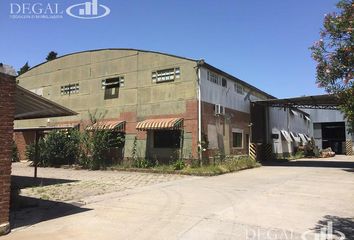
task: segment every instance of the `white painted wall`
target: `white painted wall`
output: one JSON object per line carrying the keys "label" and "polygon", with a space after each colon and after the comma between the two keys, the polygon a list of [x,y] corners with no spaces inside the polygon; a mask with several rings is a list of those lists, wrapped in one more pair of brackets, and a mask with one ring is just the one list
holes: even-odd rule
{"label": "white painted wall", "polygon": [[209,69],[204,68],[199,69],[201,73],[200,77],[201,83],[201,100],[213,104],[220,104],[225,107],[235,110],[247,113],[250,113],[250,99],[253,101],[257,100],[261,100],[261,99],[251,94],[248,99],[247,94],[250,90],[243,86],[244,90],[245,88],[244,94],[240,94],[236,92],[234,85],[236,82],[225,77],[219,74],[219,78],[223,77],[227,79],[227,86],[226,88],[222,86],[209,81],[207,77]]}

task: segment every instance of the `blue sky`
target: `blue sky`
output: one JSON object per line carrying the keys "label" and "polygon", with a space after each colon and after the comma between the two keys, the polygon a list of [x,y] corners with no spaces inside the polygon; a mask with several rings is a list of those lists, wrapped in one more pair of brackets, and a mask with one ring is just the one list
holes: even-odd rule
{"label": "blue sky", "polygon": [[159,0],[142,1],[134,0],[99,0],[99,3],[108,6],[111,10],[110,15],[101,19],[89,20],[81,20],[64,15],[64,19],[52,20],[21,20],[9,18],[10,3],[59,3],[64,9],[73,4],[84,2],[86,0],[0,0],[0,25],[1,29],[0,48],[0,62],[12,65],[18,70],[27,60],[31,66],[43,62],[48,52],[53,50],[62,55],[73,52],[101,48],[134,48],[159,51],[196,59],[204,59],[209,63],[279,98],[324,93],[315,85],[315,63],[311,58],[309,48],[314,41],[318,40],[324,14],[335,10],[335,0],[271,0],[265,1],[229,0],[179,1]]}

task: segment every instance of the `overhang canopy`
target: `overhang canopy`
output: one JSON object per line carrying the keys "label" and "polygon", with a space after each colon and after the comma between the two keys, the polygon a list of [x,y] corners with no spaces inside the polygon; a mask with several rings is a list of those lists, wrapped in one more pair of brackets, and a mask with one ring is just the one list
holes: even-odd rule
{"label": "overhang canopy", "polygon": [[259,104],[274,107],[300,108],[307,109],[328,109],[337,110],[338,108],[339,103],[338,98],[334,95],[330,95],[326,94],[328,95],[324,95],[308,96],[291,98],[279,99],[272,99],[255,101],[256,104]]}
{"label": "overhang canopy", "polygon": [[296,136],[298,135],[292,132],[290,132],[290,134],[294,140],[295,142],[300,143],[301,142],[301,138],[298,136]]}
{"label": "overhang canopy", "polygon": [[287,142],[293,142],[291,137],[289,133],[285,130],[281,130],[281,132],[283,136]]}
{"label": "overhang canopy", "polygon": [[56,103],[42,97],[36,94],[17,85],[16,87],[15,104],[15,120],[40,118],[53,117],[68,116],[77,115],[77,113]]}
{"label": "overhang canopy", "polygon": [[160,130],[158,129],[164,130],[162,129],[169,130],[174,130],[183,128],[183,118],[166,118],[164,119],[150,119],[142,121],[137,124],[136,129],[141,131],[150,130]]}
{"label": "overhang canopy", "polygon": [[125,121],[109,120],[111,121],[105,120],[101,120],[103,121],[99,121],[90,126],[86,128],[86,130],[91,131],[96,129],[101,130],[110,130],[125,131]]}
{"label": "overhang canopy", "polygon": [[307,137],[306,139],[305,134],[299,133],[300,139],[301,137],[302,142],[306,144],[307,142]]}

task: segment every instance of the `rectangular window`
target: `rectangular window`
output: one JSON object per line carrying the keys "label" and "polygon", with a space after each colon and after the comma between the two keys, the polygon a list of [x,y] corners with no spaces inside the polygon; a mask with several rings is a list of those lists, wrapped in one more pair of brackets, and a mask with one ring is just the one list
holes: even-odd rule
{"label": "rectangular window", "polygon": [[169,69],[160,70],[153,72],[152,73],[152,81],[157,83],[164,82],[173,81],[176,79],[180,78],[180,68],[171,68]]}
{"label": "rectangular window", "polygon": [[219,76],[216,74],[210,71],[208,71],[207,79],[211,82],[212,82],[216,84],[221,85],[220,83]]}
{"label": "rectangular window", "polygon": [[79,83],[75,83],[77,84],[70,84],[63,86],[61,86],[61,95],[65,95],[78,94],[79,92]]}
{"label": "rectangular window", "polygon": [[235,148],[243,148],[243,131],[241,130],[233,130],[232,135],[233,141],[233,145],[231,145]]}
{"label": "rectangular window", "polygon": [[118,98],[119,94],[119,88],[123,86],[124,86],[124,77],[120,76],[122,77],[118,77],[102,80],[102,89],[106,90],[105,91],[104,100],[109,99]]}
{"label": "rectangular window", "polygon": [[179,130],[155,130],[153,133],[153,138],[154,148],[180,148],[181,131]]}
{"label": "rectangular window", "polygon": [[243,95],[244,94],[244,90],[242,86],[243,85],[237,84],[239,83],[235,83],[234,86],[235,91],[239,94]]}
{"label": "rectangular window", "polygon": [[222,87],[228,88],[227,87],[227,80],[224,78],[222,78]]}

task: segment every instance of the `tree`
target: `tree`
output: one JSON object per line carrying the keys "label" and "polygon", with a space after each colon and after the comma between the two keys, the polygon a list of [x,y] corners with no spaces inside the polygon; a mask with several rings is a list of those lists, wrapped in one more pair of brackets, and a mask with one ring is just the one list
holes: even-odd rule
{"label": "tree", "polygon": [[30,69],[30,67],[27,61],[20,69],[21,70],[17,71],[18,75],[20,75],[26,72]]}
{"label": "tree", "polygon": [[354,17],[354,0],[342,0],[337,3],[338,12],[329,13],[324,16],[323,28],[320,32],[320,40],[314,43],[314,44],[311,48],[313,58],[317,63],[317,72],[316,81],[319,87],[325,88],[328,93],[334,94],[338,97],[341,109],[349,123],[352,131],[354,130],[354,85],[353,80],[354,72],[353,68],[354,64],[354,43],[353,39]]}
{"label": "tree", "polygon": [[57,52],[52,51],[50,52],[49,52],[46,58],[47,61],[50,61],[56,59],[58,54]]}

